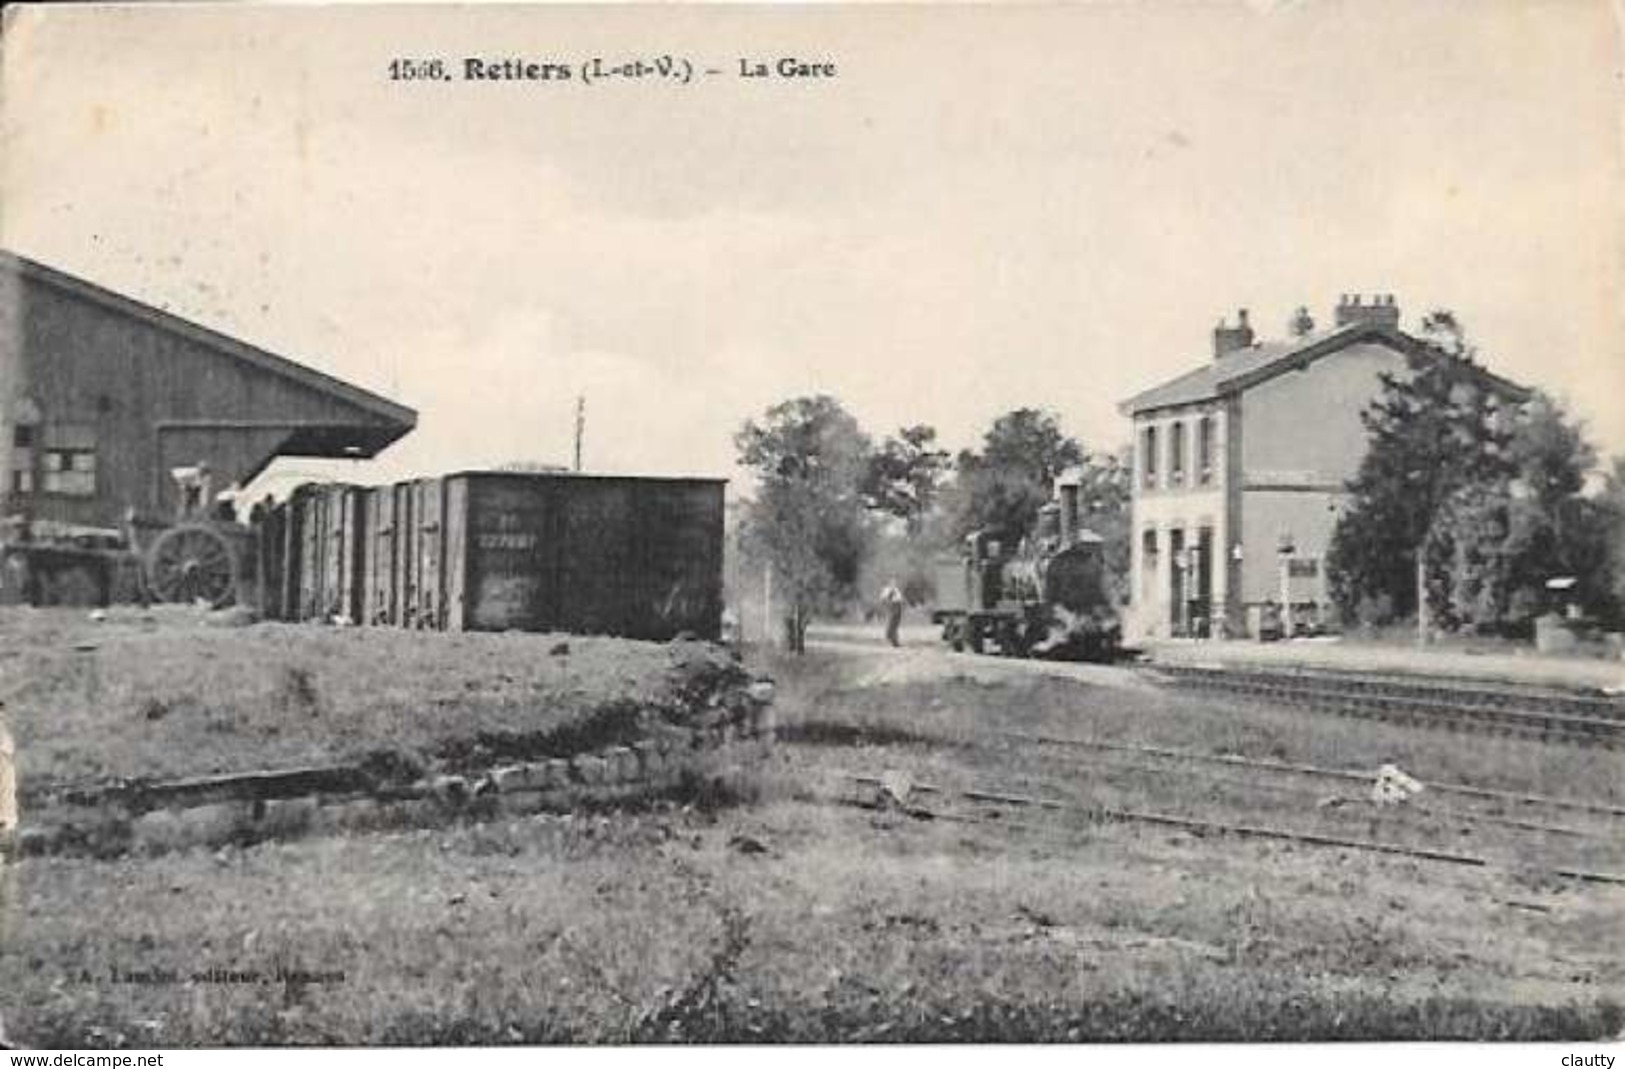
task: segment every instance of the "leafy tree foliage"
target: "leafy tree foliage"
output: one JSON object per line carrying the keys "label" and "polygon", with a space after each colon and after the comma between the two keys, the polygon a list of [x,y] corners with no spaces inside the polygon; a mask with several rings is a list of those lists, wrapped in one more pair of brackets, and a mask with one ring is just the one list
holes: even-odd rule
{"label": "leafy tree foliage", "polygon": [[1574,577],[1576,585],[1569,595],[1594,614],[1607,615],[1611,607],[1607,545],[1609,518],[1603,505],[1583,495],[1588,473],[1596,466],[1596,451],[1554,400],[1538,392],[1522,410],[1514,425],[1508,447],[1509,473],[1502,479],[1465,486],[1445,503],[1430,535],[1430,600],[1439,607],[1446,626],[1488,630],[1519,626],[1551,606],[1545,583],[1556,576]]}
{"label": "leafy tree foliage", "polygon": [[[1428,562],[1428,596],[1437,623],[1448,629],[1490,630],[1512,617],[1514,592],[1524,593],[1516,583],[1517,546],[1527,539],[1529,514],[1509,492],[1509,482],[1475,483],[1460,488],[1444,504],[1432,528],[1426,550]],[[1528,604],[1520,601],[1518,612],[1530,612]]]}
{"label": "leafy tree foliage", "polygon": [[[1510,478],[1514,469],[1509,453],[1511,438],[1508,411],[1478,364],[1457,320],[1448,312],[1434,312],[1423,320],[1423,332],[1431,344],[1409,358],[1407,375],[1383,374],[1380,394],[1361,416],[1370,436],[1370,446],[1350,486],[1350,505],[1341,515],[1327,555],[1334,596],[1346,617],[1369,617],[1369,605],[1381,603],[1400,616],[1416,612],[1415,575],[1417,556],[1429,539],[1447,501],[1472,485],[1492,485]],[[1430,593],[1430,608],[1439,609],[1438,598]]]}
{"label": "leafy tree foliage", "polygon": [[1031,531],[1039,509],[1050,499],[1053,481],[1060,473],[1084,464],[1085,450],[1076,440],[1064,434],[1054,413],[1023,407],[999,417],[984,437],[982,452],[962,451],[957,459],[952,507],[954,532],[959,538],[975,530],[995,530],[1005,539],[1018,540]]}
{"label": "leafy tree foliage", "polygon": [[903,519],[910,533],[917,533],[933,504],[950,465],[950,453],[936,447],[937,431],[926,424],[901,428],[897,435],[888,437],[871,458],[864,482],[864,493],[871,507]]}
{"label": "leafy tree foliage", "polygon": [[1518,628],[1551,606],[1546,581],[1561,575],[1577,579],[1573,595],[1590,612],[1604,616],[1618,609],[1608,561],[1614,520],[1607,501],[1587,497],[1583,491],[1597,459],[1595,450],[1557,402],[1538,392],[1518,406],[1496,403],[1495,392],[1480,375],[1459,323],[1448,312],[1437,312],[1423,322],[1433,346],[1413,361],[1410,377],[1385,377],[1382,393],[1365,415],[1372,445],[1351,487],[1352,501],[1334,533],[1329,562],[1337,595],[1345,613],[1369,616],[1362,608],[1378,603],[1402,615],[1414,611],[1416,552],[1424,553],[1428,613],[1444,627],[1482,631]]}
{"label": "leafy tree foliage", "polygon": [[804,652],[806,629],[813,612],[827,611],[853,599],[869,539],[862,489],[874,454],[871,443],[852,416],[832,397],[820,395],[789,400],[769,408],[761,420],[748,421],[735,437],[741,463],[756,470],[760,478],[760,494],[746,507],[741,540],[751,554],[772,567],[776,592],[787,606],[785,620],[787,647],[794,652]]}
{"label": "leafy tree foliage", "polygon": [[1125,448],[1117,454],[1086,454],[1083,464],[1074,470],[1080,479],[1080,524],[1104,539],[1104,564],[1108,585],[1116,602],[1126,601],[1129,595],[1131,537],[1131,507],[1133,480],[1131,450]]}
{"label": "leafy tree foliage", "polygon": [[1617,624],[1625,623],[1625,456],[1615,457],[1604,479],[1602,492],[1593,504],[1597,514],[1596,530],[1605,564],[1600,577],[1604,606],[1599,614]]}
{"label": "leafy tree foliage", "polygon": [[1588,478],[1597,468],[1597,451],[1585,438],[1581,427],[1550,397],[1537,393],[1517,424],[1510,450],[1515,473],[1511,494],[1518,503],[1511,533],[1514,540],[1505,550],[1512,564],[1512,580],[1526,604],[1533,606],[1546,600],[1540,592],[1554,576],[1573,576],[1577,582],[1574,595],[1586,610],[1605,615],[1612,597],[1608,588],[1608,516],[1596,501],[1584,494]]}

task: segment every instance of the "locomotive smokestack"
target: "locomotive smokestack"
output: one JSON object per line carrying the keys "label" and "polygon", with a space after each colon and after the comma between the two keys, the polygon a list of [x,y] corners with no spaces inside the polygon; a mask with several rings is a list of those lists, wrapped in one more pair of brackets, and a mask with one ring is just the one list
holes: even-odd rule
{"label": "locomotive smokestack", "polygon": [[1075,542],[1080,525],[1079,503],[1081,487],[1079,483],[1071,481],[1059,482],[1057,486],[1060,508],[1061,541],[1063,545],[1070,546]]}

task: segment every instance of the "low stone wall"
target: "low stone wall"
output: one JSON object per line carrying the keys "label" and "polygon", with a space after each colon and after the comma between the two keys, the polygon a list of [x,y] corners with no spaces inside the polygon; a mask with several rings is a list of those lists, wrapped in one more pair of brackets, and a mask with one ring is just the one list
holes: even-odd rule
{"label": "low stone wall", "polygon": [[379,783],[363,768],[346,766],[272,771],[117,787],[72,794],[25,815],[9,847],[20,856],[67,854],[112,857],[326,834],[439,824],[458,819],[478,819],[630,804],[708,786],[737,786],[764,757],[776,733],[772,706],[759,700],[736,716],[692,728],[665,727],[650,738],[573,755],[507,764],[465,774],[435,774],[405,783]]}

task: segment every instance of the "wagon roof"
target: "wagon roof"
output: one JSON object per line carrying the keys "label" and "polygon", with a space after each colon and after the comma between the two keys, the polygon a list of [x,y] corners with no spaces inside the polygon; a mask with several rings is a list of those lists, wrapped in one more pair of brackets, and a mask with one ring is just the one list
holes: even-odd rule
{"label": "wagon roof", "polygon": [[725,484],[730,480],[720,477],[627,474],[600,472],[554,471],[516,471],[497,469],[461,469],[446,474],[444,478],[495,478],[525,480],[541,480],[552,479],[596,481],[628,481],[642,483],[662,483],[720,485]]}

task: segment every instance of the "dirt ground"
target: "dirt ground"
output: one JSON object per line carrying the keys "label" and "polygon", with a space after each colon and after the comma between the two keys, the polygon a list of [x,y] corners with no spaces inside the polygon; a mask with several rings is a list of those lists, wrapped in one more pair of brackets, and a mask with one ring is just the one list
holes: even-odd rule
{"label": "dirt ground", "polygon": [[[188,1046],[209,1044],[1483,1038],[1568,1039],[1615,1037],[1625,1022],[1625,888],[1553,875],[1557,868],[1625,872],[1625,819],[1599,811],[1518,806],[1423,791],[1430,812],[1373,807],[1363,781],[1266,771],[1257,762],[1364,771],[1394,761],[1421,780],[1620,804],[1621,756],[1535,742],[1450,735],[1162,692],[1128,668],[1043,666],[849,642],[796,659],[750,658],[777,679],[780,741],[748,771],[743,795],[681,805],[658,799],[616,811],[470,821],[116,860],[64,857],[13,859],[0,886],[0,1008],[14,1041],[36,1045]],[[1396,844],[1485,862],[1477,865],[1111,819],[1105,811],[1170,814]],[[1042,812],[978,804],[950,792],[987,790],[1052,801]],[[858,775],[884,779],[908,798],[888,801]],[[1255,761],[1219,768],[1188,755]]]}

